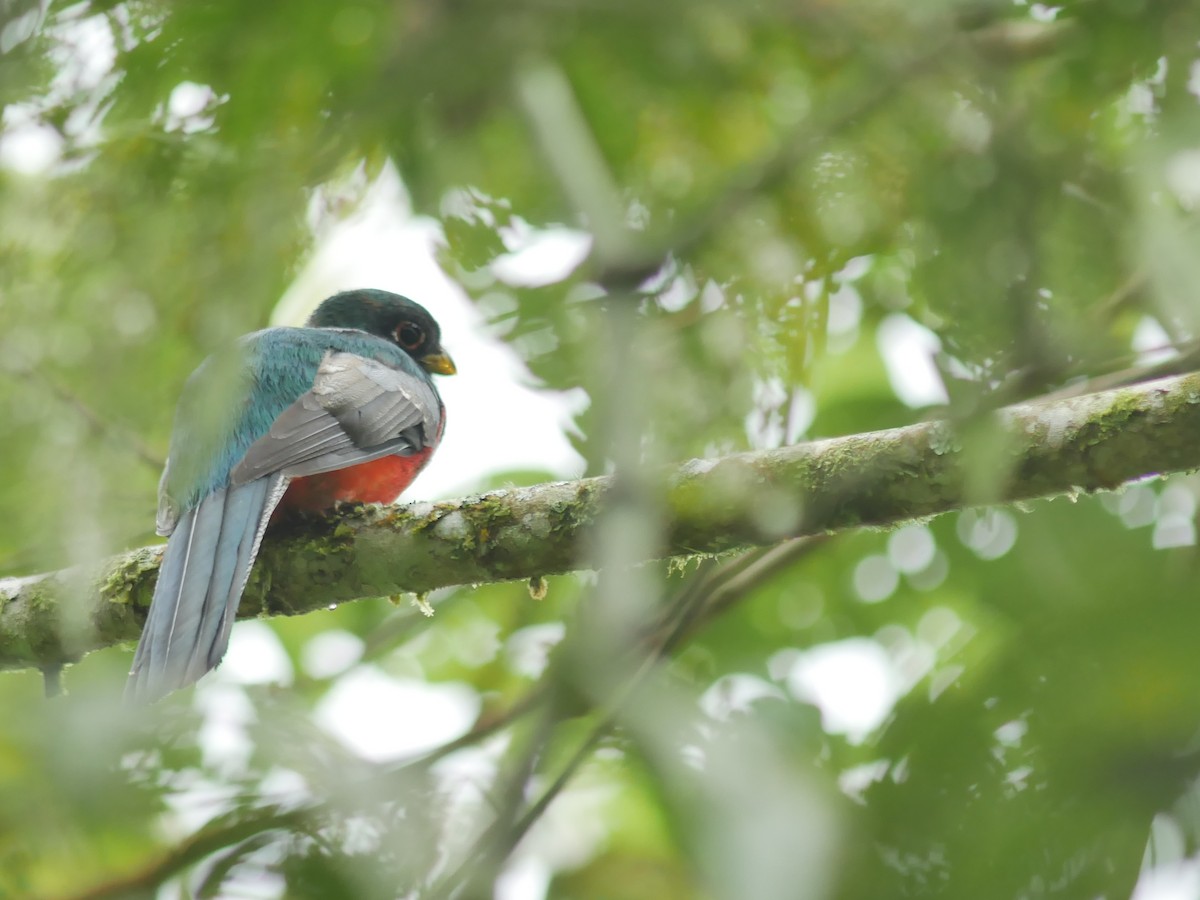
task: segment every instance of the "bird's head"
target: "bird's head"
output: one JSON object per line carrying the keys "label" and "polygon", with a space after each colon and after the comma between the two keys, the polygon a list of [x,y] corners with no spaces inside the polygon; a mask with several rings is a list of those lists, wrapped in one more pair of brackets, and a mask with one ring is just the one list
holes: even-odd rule
{"label": "bird's head", "polygon": [[338,293],[323,301],[308,320],[308,326],[318,328],[352,328],[362,330],[394,343],[414,358],[424,368],[431,373],[450,375],[456,372],[455,365],[440,343],[440,327],[424,307],[401,295],[374,289],[361,289]]}

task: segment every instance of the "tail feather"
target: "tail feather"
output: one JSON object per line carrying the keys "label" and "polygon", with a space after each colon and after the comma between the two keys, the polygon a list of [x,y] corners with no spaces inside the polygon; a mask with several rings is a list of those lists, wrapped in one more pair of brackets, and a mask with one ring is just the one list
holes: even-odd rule
{"label": "tail feather", "polygon": [[183,576],[187,572],[183,560],[190,542],[195,513],[193,509],[180,517],[165,550],[159,573],[151,606],[137,648],[126,693],[130,697],[135,690],[135,678],[141,674],[141,680],[149,679],[149,673],[159,666],[158,656],[166,649],[168,631],[176,613],[175,607],[181,592]]}
{"label": "tail feather", "polygon": [[[228,633],[220,640],[226,621],[232,624],[253,557],[246,552],[252,545],[267,491],[267,479],[261,479],[244,486],[224,491],[223,517],[213,565],[202,609],[199,614],[195,640],[186,664],[185,677],[189,683],[197,680],[218,663],[228,645]],[[245,527],[227,527],[234,523],[245,523]]]}
{"label": "tail feather", "polygon": [[184,512],[168,542],[151,605],[126,688],[126,699],[150,703],[170,692],[195,682],[220,661],[226,650],[239,602],[266,524],[287,483],[280,476],[272,476],[207,494],[196,508]]}
{"label": "tail feather", "polygon": [[[248,529],[242,534],[237,549],[237,559],[235,579],[231,585],[231,595],[240,600],[262,540],[263,535],[272,514],[286,490],[290,479],[279,474],[269,478],[261,479],[262,495],[256,502],[261,503],[257,529]],[[219,663],[228,646],[231,631],[236,618],[238,602],[226,603],[220,627],[207,657],[207,670],[212,669]]]}

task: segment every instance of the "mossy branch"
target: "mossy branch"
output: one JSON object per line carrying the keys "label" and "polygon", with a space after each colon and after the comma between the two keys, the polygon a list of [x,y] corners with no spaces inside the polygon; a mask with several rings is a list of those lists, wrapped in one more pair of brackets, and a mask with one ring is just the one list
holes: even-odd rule
{"label": "mossy branch", "polygon": [[[957,423],[940,421],[685,464],[664,472],[658,482],[665,524],[661,544],[645,547],[645,560],[720,551],[863,526],[888,526],[969,506],[1110,489],[1147,476],[1200,468],[1200,374],[1194,373],[1105,392],[1010,407],[988,417]],[[588,527],[618,483],[607,477],[499,491],[457,501],[396,507],[350,507],[323,518],[281,524],[269,533],[243,600],[240,616],[296,614],[355,599],[427,591],[444,586],[530,578],[589,566]],[[161,550],[147,547],[110,560],[92,570],[73,570],[0,581],[0,668],[47,667],[94,649],[136,639],[152,592]]]}

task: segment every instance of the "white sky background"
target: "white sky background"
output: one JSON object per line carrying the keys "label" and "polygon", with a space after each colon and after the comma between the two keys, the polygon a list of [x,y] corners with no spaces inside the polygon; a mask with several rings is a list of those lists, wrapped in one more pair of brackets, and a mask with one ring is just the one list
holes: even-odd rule
{"label": "white sky background", "polygon": [[[441,326],[444,345],[457,364],[457,375],[435,378],[448,411],[445,436],[428,467],[405,494],[405,500],[446,498],[476,487],[487,475],[515,469],[542,469],[559,478],[579,477],[584,464],[565,436],[573,414],[588,402],[582,391],[562,393],[536,389],[536,381],[510,347],[488,334],[483,318],[459,286],[447,277],[433,257],[441,227],[431,219],[414,216],[406,193],[394,169],[389,165],[367,192],[360,209],[328,230],[312,257],[276,308],[271,325],[300,324],[322,299],[341,290],[370,287],[402,293],[427,307]],[[561,232],[534,232],[525,236],[525,245],[505,259],[508,268],[519,273],[534,269],[552,281],[566,276],[587,254],[586,239],[563,242]],[[547,244],[559,251],[552,257],[541,251]]]}

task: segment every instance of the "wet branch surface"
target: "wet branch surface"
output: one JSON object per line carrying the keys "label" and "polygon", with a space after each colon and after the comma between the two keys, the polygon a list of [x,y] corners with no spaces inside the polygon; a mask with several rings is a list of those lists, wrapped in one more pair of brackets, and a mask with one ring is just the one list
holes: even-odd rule
{"label": "wet branch surface", "polygon": [[[778,544],[788,539],[864,527],[886,527],[967,507],[1112,489],[1144,477],[1200,468],[1200,374],[1193,373],[1111,391],[1008,407],[991,416],[960,423],[940,421],[689,463],[662,472],[649,483],[668,518],[659,544],[642,548],[644,561]],[[240,616],[299,614],[355,599],[425,592],[447,586],[530,578],[594,567],[588,535],[615,487],[610,477],[490,492],[462,500],[395,507],[345,507],[325,517],[282,523],[269,533],[242,603]],[[161,548],[142,548],[96,566],[0,581],[0,668],[49,667],[88,651],[136,639],[152,592]]]}

